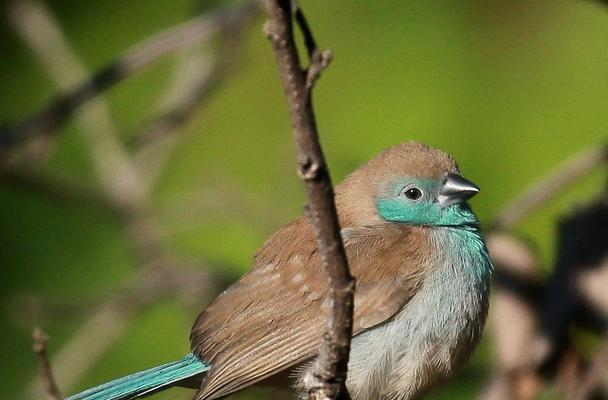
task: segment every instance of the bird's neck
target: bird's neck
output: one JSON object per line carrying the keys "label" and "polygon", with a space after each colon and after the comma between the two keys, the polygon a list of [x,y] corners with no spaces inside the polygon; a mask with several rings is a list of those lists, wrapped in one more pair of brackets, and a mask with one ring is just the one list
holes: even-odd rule
{"label": "bird's neck", "polygon": [[[478,295],[483,298],[489,290],[489,282],[492,270],[492,266],[485,243],[478,228],[472,224],[467,226],[451,227],[447,226],[437,227],[431,230],[431,241],[435,249],[436,258],[430,270],[429,278],[437,283],[452,295],[466,295],[467,290]],[[451,293],[455,290],[466,293]]]}
{"label": "bird's neck", "polygon": [[474,270],[480,274],[484,274],[488,275],[492,270],[487,249],[484,241],[477,225],[471,224],[454,227],[448,226],[435,227],[431,232],[432,239],[435,244],[437,252],[444,261],[455,260],[470,263]]}

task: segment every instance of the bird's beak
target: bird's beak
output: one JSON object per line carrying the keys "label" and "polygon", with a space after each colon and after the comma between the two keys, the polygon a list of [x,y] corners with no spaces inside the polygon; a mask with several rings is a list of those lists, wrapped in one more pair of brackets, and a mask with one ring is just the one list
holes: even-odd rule
{"label": "bird's beak", "polygon": [[478,193],[480,189],[475,184],[458,174],[448,173],[445,177],[441,188],[439,192],[438,201],[441,207],[444,208],[453,204],[462,203],[466,201]]}

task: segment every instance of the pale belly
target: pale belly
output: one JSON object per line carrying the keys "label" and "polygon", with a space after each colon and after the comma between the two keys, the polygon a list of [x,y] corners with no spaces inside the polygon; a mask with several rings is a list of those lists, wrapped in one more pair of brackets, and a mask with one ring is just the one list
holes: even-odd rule
{"label": "pale belly", "polygon": [[[404,308],[392,319],[353,338],[349,365],[348,386],[354,400],[395,399],[403,400],[417,398],[438,383],[452,376],[464,363],[480,339],[488,309],[489,282],[491,267],[487,257],[477,256],[464,251],[442,261],[430,272],[420,290]],[[450,243],[453,247],[458,243]]]}
{"label": "pale belly", "polygon": [[480,338],[485,309],[480,309],[476,320],[456,311],[450,316],[446,317],[440,325],[430,321],[431,316],[424,317],[414,311],[419,305],[410,303],[395,320],[377,327],[353,338],[349,368],[348,388],[354,400],[391,399],[414,399],[421,395],[438,383],[452,376],[464,363]]}
{"label": "pale belly", "polygon": [[[353,400],[406,400],[419,398],[435,385],[455,374],[466,361],[480,339],[488,309],[489,281],[491,268],[483,244],[480,252],[469,252],[465,244],[444,235],[436,245],[462,249],[443,259],[439,252],[436,259],[430,260],[434,265],[421,288],[406,306],[390,320],[356,336],[352,339],[347,385]],[[306,368],[302,368],[299,383],[306,388]]]}

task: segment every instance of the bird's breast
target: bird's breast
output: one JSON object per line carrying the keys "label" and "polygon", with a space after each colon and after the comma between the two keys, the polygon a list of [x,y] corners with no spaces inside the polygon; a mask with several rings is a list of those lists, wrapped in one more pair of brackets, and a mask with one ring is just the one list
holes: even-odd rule
{"label": "bird's breast", "polygon": [[491,267],[485,246],[478,232],[451,228],[435,228],[430,234],[433,253],[428,259],[428,273],[420,290],[394,318],[353,338],[349,368],[349,389],[356,400],[381,399],[409,399],[419,395],[439,381],[451,376],[465,361],[479,340],[488,308],[489,281]]}

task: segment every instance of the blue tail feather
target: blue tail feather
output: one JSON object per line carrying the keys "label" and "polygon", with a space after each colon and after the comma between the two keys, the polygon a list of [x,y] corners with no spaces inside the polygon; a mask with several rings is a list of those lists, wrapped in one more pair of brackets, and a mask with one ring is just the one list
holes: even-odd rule
{"label": "blue tail feather", "polygon": [[175,384],[178,382],[210,370],[210,366],[204,363],[191,353],[180,360],[169,363],[120,378],[92,388],[85,391],[69,397],[65,400],[126,400],[144,396],[151,393]]}

